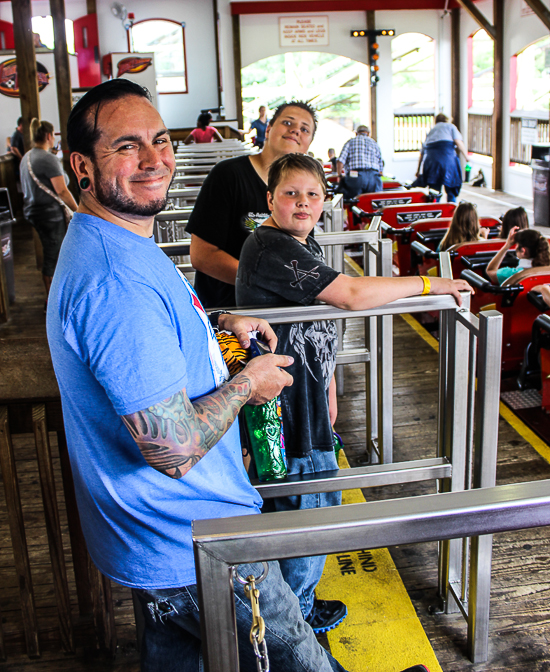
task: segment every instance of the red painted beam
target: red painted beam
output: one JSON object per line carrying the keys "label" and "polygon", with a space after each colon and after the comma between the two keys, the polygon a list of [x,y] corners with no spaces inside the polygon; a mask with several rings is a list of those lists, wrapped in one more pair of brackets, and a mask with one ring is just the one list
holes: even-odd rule
{"label": "red painted beam", "polygon": [[[263,2],[231,2],[231,13],[235,15],[258,14],[274,14],[324,12],[332,11],[336,12],[355,11],[371,11],[382,10],[386,11],[399,10],[445,10],[445,0],[271,0]],[[449,0],[448,9],[458,8],[459,4],[454,0]]]}

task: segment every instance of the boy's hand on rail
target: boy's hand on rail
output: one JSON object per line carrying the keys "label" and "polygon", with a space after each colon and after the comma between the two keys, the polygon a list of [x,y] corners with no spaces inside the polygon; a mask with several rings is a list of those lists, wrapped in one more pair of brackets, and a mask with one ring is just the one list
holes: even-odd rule
{"label": "boy's hand on rail", "polygon": [[232,332],[237,338],[242,347],[246,348],[250,347],[250,339],[249,332],[258,331],[261,339],[269,346],[271,351],[275,352],[278,340],[273,330],[267,321],[259,318],[229,314],[221,314],[218,319],[219,328],[225,330]]}
{"label": "boy's hand on rail", "polygon": [[441,295],[446,294],[450,294],[454,296],[458,306],[462,306],[462,299],[459,291],[468,291],[472,293],[475,293],[473,288],[469,285],[467,281],[459,279],[458,280],[454,280],[443,278],[430,278],[431,287],[430,294]]}
{"label": "boy's hand on rail", "polygon": [[249,361],[243,371],[234,378],[232,382],[237,383],[239,378],[243,376],[249,380],[251,387],[251,392],[247,403],[253,405],[259,405],[269,401],[278,395],[284,387],[292,385],[293,381],[293,377],[281,367],[285,367],[289,366],[294,362],[294,358],[283,355],[266,354],[261,356],[255,357]]}

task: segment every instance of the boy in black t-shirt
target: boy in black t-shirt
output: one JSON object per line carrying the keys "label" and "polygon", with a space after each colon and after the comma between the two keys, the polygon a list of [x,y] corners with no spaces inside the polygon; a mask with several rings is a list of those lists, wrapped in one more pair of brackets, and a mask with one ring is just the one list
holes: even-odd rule
{"label": "boy in black t-shirt", "polygon": [[[322,212],[326,191],[324,171],[319,162],[305,154],[288,154],[276,160],[269,169],[267,202],[271,215],[244,243],[237,272],[236,295],[238,306],[261,306],[310,305],[319,300],[344,309],[357,310],[379,306],[393,300],[419,294],[453,294],[460,306],[460,290],[471,290],[467,282],[435,278],[406,277],[402,278],[350,277],[339,273],[325,264],[321,248],[311,234]],[[280,394],[289,474],[308,474],[337,469],[334,453],[332,427],[336,419],[337,411],[334,375],[337,347],[336,329],[332,321],[277,325],[278,353],[294,356],[294,364],[288,369],[295,381]],[[284,560],[280,562],[283,575],[299,599],[303,615],[316,632],[325,632],[337,626],[348,615],[345,605],[338,601],[314,600],[314,590],[322,574],[325,556]],[[268,500],[266,509],[279,511],[339,505],[342,493],[319,493],[297,497],[284,497]]]}

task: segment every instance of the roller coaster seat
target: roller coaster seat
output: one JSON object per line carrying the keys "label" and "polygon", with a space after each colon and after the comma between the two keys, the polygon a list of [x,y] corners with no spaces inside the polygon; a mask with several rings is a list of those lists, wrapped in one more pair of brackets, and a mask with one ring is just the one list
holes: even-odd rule
{"label": "roller coaster seat", "polygon": [[361,194],[357,196],[358,205],[364,212],[375,212],[383,210],[389,206],[402,205],[410,205],[418,203],[430,203],[433,199],[423,190],[416,190],[399,190],[386,193],[386,191]]}
{"label": "roller coaster seat", "polygon": [[383,180],[383,189],[384,191],[389,190],[398,190],[403,188],[403,184],[400,182],[396,180]]}
{"label": "roller coaster seat", "polygon": [[528,293],[537,285],[550,283],[550,266],[543,266],[523,270],[505,280],[503,284],[499,286],[491,283],[472,271],[466,270],[462,272],[461,277],[467,280],[476,290],[492,295],[493,303],[484,305],[484,309],[495,309],[503,314],[503,338],[502,371],[511,371],[519,369],[523,361],[525,350],[531,339],[532,326],[536,318],[540,315],[540,310],[528,299]]}

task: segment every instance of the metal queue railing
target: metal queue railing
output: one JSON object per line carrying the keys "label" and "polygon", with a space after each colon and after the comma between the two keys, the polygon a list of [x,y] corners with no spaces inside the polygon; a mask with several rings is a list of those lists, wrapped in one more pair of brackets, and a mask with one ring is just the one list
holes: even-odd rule
{"label": "metal queue railing", "polygon": [[[403,299],[378,308],[362,311],[343,311],[326,305],[238,311],[276,323],[357,317],[378,320],[376,357],[377,381],[375,412],[379,421],[380,464],[323,474],[319,477],[257,485],[262,497],[319,492],[435,478],[439,483],[439,495],[309,511],[195,522],[194,537],[203,624],[203,646],[210,670],[239,670],[235,661],[236,647],[230,566],[241,563],[338,552],[431,540],[440,540],[438,582],[441,609],[448,613],[461,610],[468,623],[468,653],[473,662],[487,660],[492,542],[491,532],[550,523],[550,486],[544,490],[543,522],[535,522],[522,511],[522,500],[532,492],[524,489],[508,508],[509,487],[495,488],[498,428],[502,316],[493,310],[482,313],[478,319],[469,312],[469,294],[463,294],[464,305],[459,311],[452,296],[428,296]],[[438,442],[435,458],[395,465],[391,451],[392,379],[391,345],[384,356],[391,334],[384,333],[383,320],[397,314],[423,311],[440,311]],[[442,276],[450,273],[450,261],[447,254],[442,255]],[[370,536],[373,529],[379,536]]]}

